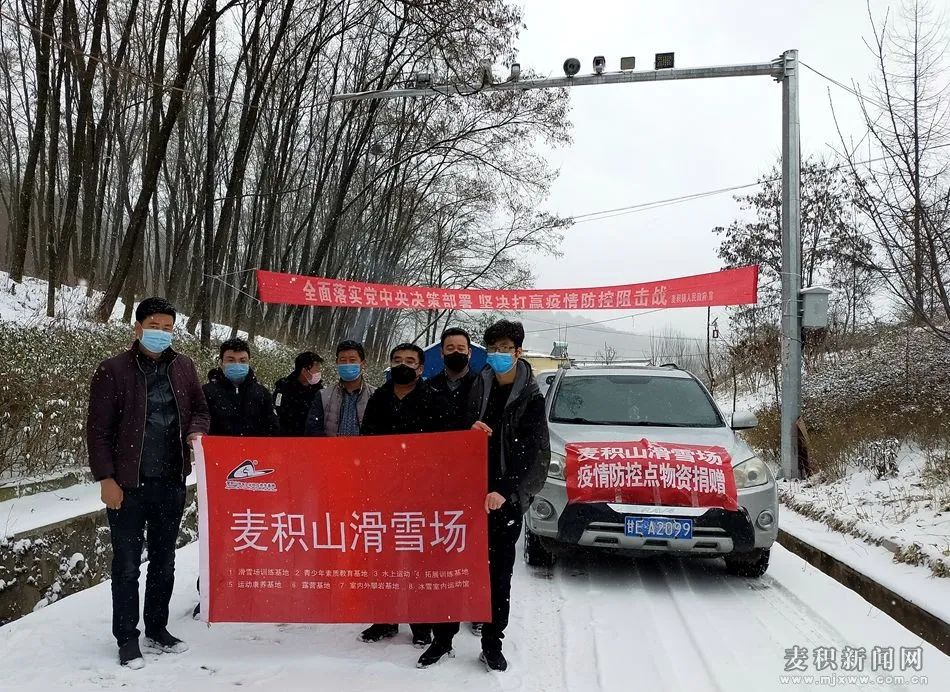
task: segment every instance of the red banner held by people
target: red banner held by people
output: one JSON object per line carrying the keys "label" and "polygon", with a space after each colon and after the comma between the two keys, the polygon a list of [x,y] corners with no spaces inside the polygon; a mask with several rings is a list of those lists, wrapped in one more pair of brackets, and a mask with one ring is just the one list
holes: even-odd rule
{"label": "red banner held by people", "polygon": [[732,511],[738,510],[737,491],[730,454],[722,447],[656,442],[643,439],[638,441],[566,444],[566,483],[569,503],[602,502],[654,505],[721,508]]}
{"label": "red banner held by people", "polygon": [[283,622],[334,623],[484,621],[491,619],[485,498],[487,492],[486,437],[476,431],[399,436],[311,438],[203,438],[198,447],[201,614],[210,622]]}
{"label": "red banner held by people", "polygon": [[755,304],[757,300],[758,266],[748,266],[712,273],[645,283],[588,288],[507,290],[452,289],[374,284],[317,277],[311,277],[257,270],[259,296],[262,302],[269,303],[331,307],[438,310],[446,309],[471,310],[578,310],[679,308]]}

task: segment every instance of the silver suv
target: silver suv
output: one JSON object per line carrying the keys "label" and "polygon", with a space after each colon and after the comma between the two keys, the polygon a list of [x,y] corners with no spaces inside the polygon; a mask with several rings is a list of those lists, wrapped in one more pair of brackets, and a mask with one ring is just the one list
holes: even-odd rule
{"label": "silver suv", "polygon": [[[776,483],[770,469],[734,432],[757,426],[755,415],[736,411],[728,421],[703,384],[691,374],[670,366],[603,367],[562,369],[547,392],[546,405],[551,437],[552,459],[547,481],[526,515],[524,558],[529,565],[549,566],[566,546],[582,546],[637,553],[664,553],[687,556],[724,557],[729,573],[757,578],[767,571],[770,549],[778,534],[778,505]],[[565,479],[565,445],[572,443],[588,443],[638,441],[644,438],[659,442],[725,447],[731,457],[738,495],[738,512],[717,508],[599,503],[568,503]],[[651,531],[640,530],[644,524],[677,526],[677,531]],[[688,525],[688,532],[678,530]]]}

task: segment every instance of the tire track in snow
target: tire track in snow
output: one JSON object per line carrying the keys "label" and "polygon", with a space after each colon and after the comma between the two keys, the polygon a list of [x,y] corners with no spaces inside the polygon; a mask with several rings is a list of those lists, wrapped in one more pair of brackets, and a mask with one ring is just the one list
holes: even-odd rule
{"label": "tire track in snow", "polygon": [[562,635],[562,650],[564,657],[564,682],[567,690],[605,690],[601,676],[601,663],[594,630],[595,617],[590,598],[596,594],[587,566],[572,556],[558,561],[554,568],[554,580],[563,605],[560,615]]}
{"label": "tire track in snow", "polygon": [[[722,689],[714,661],[709,658],[709,653],[719,651],[718,643],[721,639],[721,628],[717,627],[707,630],[697,627],[697,622],[704,622],[702,616],[686,612],[676,600],[674,594],[686,589],[681,571],[670,568],[680,562],[674,558],[658,556],[636,559],[635,564],[649,591],[649,602],[660,617],[656,618],[665,634],[664,653],[668,659],[668,666],[676,675],[674,684],[666,687],[671,690],[686,689],[700,691],[718,692]],[[681,652],[679,656],[670,656],[672,651]]]}
{"label": "tire track in snow", "polygon": [[[805,602],[783,584],[767,574],[758,583],[745,581],[745,586],[751,594],[751,598],[767,604],[769,609],[754,608],[753,613],[765,612],[782,615],[785,621],[789,623],[803,635],[803,640],[786,643],[782,649],[784,662],[784,648],[789,648],[794,645],[807,646],[810,650],[817,646],[834,646],[840,652],[845,645],[864,646],[868,643],[850,640],[832,623],[827,620],[824,615]],[[887,690],[904,691],[909,689],[902,685],[880,685],[874,684],[863,686],[855,684],[850,688],[864,690]],[[731,584],[733,589],[740,591],[743,580],[737,580]]]}
{"label": "tire track in snow", "polygon": [[510,652],[509,658],[510,668],[503,676],[489,675],[497,689],[553,692],[573,690],[568,684],[567,671],[570,656],[566,655],[563,611],[566,604],[556,583],[556,570],[530,567],[524,563],[522,548],[523,544],[520,540],[512,583],[512,624],[509,628],[510,636],[505,638],[505,649]]}

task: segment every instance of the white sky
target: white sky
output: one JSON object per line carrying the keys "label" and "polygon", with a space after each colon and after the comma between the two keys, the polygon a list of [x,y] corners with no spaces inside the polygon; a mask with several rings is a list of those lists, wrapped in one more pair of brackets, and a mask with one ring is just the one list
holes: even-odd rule
{"label": "white sky", "polygon": [[[781,142],[781,86],[768,77],[741,78],[586,87],[571,90],[574,145],[551,153],[550,163],[561,171],[546,208],[568,216],[753,182],[779,158]],[[578,57],[583,73],[590,72],[593,55],[605,55],[608,70],[618,70],[621,55],[636,55],[638,69],[652,69],[654,52],[675,51],[677,67],[770,61],[786,49],[798,48],[801,60],[843,83],[867,83],[874,70],[874,62],[862,39],[871,33],[865,0],[728,0],[606,0],[582,2],[563,0],[524,0],[526,30],[521,35],[518,58],[524,68],[559,77],[565,57]],[[565,232],[564,257],[533,260],[538,287],[592,286],[639,282],[718,270],[717,241],[710,228],[730,223],[739,209],[729,193],[697,201],[578,225]],[[803,67],[801,74],[802,155],[827,153],[839,144],[829,104],[829,87],[845,131],[860,138],[864,133],[854,97]],[[670,325],[691,336],[705,337],[706,309],[681,309],[609,324],[617,329],[644,333]],[[879,17],[890,4],[893,17],[900,3],[871,0],[872,11]],[[597,310],[582,315],[594,321],[630,313]],[[528,339],[531,347],[550,349],[551,333]],[[601,343],[605,334],[574,331],[570,337]],[[591,348],[577,346],[571,353],[587,353]],[[552,317],[573,321],[567,312]]]}

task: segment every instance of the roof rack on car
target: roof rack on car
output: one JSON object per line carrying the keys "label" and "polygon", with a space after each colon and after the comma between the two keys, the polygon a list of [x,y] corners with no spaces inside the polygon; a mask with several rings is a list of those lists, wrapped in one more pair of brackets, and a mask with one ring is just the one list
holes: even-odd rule
{"label": "roof rack on car", "polygon": [[674,363],[670,362],[672,363],[666,363],[661,365],[660,367],[663,368],[670,368],[678,370],[680,369],[678,365],[679,364]]}

